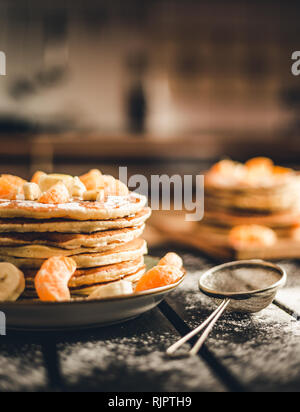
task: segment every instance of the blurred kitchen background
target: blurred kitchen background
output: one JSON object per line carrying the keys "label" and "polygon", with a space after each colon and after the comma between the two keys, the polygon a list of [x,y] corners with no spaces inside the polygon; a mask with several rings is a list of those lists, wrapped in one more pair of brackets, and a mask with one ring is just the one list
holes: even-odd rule
{"label": "blurred kitchen background", "polygon": [[7,77],[0,77],[0,170],[28,177],[34,169],[63,171],[78,174],[90,167],[101,167],[106,172],[116,174],[117,166],[129,165],[132,173],[144,171],[148,173],[198,173],[221,157],[229,156],[241,161],[256,155],[267,155],[282,163],[299,164],[300,146],[300,78],[291,75],[292,53],[300,48],[299,2],[271,0],[72,0],[0,0],[0,49],[7,55]]}

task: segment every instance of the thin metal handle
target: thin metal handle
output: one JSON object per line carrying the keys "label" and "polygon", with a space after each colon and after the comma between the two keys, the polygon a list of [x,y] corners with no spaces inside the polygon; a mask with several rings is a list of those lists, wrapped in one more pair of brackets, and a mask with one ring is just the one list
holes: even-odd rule
{"label": "thin metal handle", "polygon": [[196,355],[200,350],[211,332],[213,328],[222,315],[226,309],[230,302],[230,299],[226,299],[223,303],[224,303],[224,305],[211,322],[198,341],[195,345],[189,352],[190,355]]}
{"label": "thin metal handle", "polygon": [[219,313],[221,311],[222,311],[221,315],[229,304],[230,300],[224,300],[220,306],[209,316],[209,318],[196,328],[167,349],[167,353],[168,355],[172,355],[185,343],[193,337],[199,333],[212,322]]}

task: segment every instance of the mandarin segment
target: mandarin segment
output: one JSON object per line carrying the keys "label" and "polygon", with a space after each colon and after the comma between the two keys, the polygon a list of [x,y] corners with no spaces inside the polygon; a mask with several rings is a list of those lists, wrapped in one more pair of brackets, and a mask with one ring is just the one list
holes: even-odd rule
{"label": "mandarin segment", "polygon": [[299,225],[295,225],[291,230],[290,232],[290,236],[291,236],[293,240],[300,241],[300,223]]}
{"label": "mandarin segment", "polygon": [[177,267],[181,269],[183,266],[183,262],[180,256],[175,253],[171,252],[167,254],[159,261],[159,266],[166,265],[176,266]]}
{"label": "mandarin segment", "polygon": [[35,285],[36,291],[41,301],[57,302],[62,301],[66,301],[71,299],[70,291],[68,287],[69,282],[76,270],[76,263],[72,258],[57,256],[58,257],[53,257],[44,262],[35,278]]}
{"label": "mandarin segment", "polygon": [[232,186],[239,185],[255,187],[268,186],[266,187],[284,182],[295,175],[295,172],[291,169],[286,168],[274,165],[274,162],[270,159],[266,157],[257,157],[247,161],[245,164],[228,160],[223,160],[215,164],[210,170],[207,175],[208,180],[214,184],[222,186]]}
{"label": "mandarin segment", "polygon": [[0,176],[10,183],[15,186],[19,187],[23,187],[23,186],[27,181],[17,176],[12,175],[8,174],[3,174]]}
{"label": "mandarin segment", "polygon": [[140,292],[161,287],[173,284],[177,282],[182,278],[183,274],[182,270],[180,270],[177,266],[165,265],[156,266],[151,269],[142,276],[138,283],[136,287],[135,292]]}
{"label": "mandarin segment", "polygon": [[46,173],[45,173],[41,171],[36,171],[32,177],[31,180],[32,183],[39,184],[39,181],[42,176],[46,176]]}
{"label": "mandarin segment", "polygon": [[267,158],[262,157],[258,157],[250,160],[246,164],[246,168],[247,172],[246,175],[245,182],[251,185],[258,185],[263,181],[270,183],[272,182],[274,164],[272,160]]}
{"label": "mandarin segment", "polygon": [[65,183],[59,182],[58,182],[46,192],[41,195],[38,200],[40,203],[49,204],[59,204],[68,203],[69,201],[69,194],[68,190],[64,184]]}
{"label": "mandarin segment", "polygon": [[274,166],[273,169],[273,174],[276,176],[285,176],[294,174],[293,170],[288,168],[278,166]]}
{"label": "mandarin segment", "polygon": [[0,178],[0,198],[5,199],[11,200],[15,200],[17,199],[19,195],[23,195],[23,186],[26,182],[27,181],[17,176],[12,175],[8,174],[3,174]]}
{"label": "mandarin segment", "polygon": [[93,169],[88,172],[88,173],[81,176],[79,178],[81,181],[85,186],[88,191],[93,190],[104,188],[104,183],[102,173],[97,169]]}
{"label": "mandarin segment", "polygon": [[231,160],[227,159],[226,159],[217,163],[211,168],[211,172],[213,173],[222,174],[226,174],[231,173],[234,169],[236,165],[236,163]]}
{"label": "mandarin segment", "polygon": [[0,177],[0,198],[3,199],[12,200],[16,200],[18,195],[21,191],[21,187],[19,186],[17,186],[10,181],[5,178],[4,176]]}
{"label": "mandarin segment", "polygon": [[215,164],[211,169],[208,176],[214,180],[221,183],[228,183],[235,181],[240,180],[244,177],[245,171],[245,167],[243,164],[226,159]]}
{"label": "mandarin segment", "polygon": [[271,170],[273,168],[274,164],[272,160],[268,158],[264,157],[255,157],[257,158],[250,159],[250,160],[246,162],[245,166],[250,169],[253,168],[263,168]]}
{"label": "mandarin segment", "polygon": [[274,245],[277,240],[277,236],[275,232],[271,229],[267,227],[263,226],[255,225],[241,225],[233,228],[229,235],[229,243],[234,247],[238,249],[243,249],[261,247],[270,247]]}

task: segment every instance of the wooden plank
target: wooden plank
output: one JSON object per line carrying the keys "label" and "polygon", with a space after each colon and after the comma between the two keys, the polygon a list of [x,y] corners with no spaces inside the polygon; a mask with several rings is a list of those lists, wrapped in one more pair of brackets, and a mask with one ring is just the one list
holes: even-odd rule
{"label": "wooden plank", "polygon": [[[275,305],[271,306],[257,315],[251,315],[225,314],[214,329],[207,342],[207,347],[218,359],[236,378],[251,391],[299,391],[300,385],[300,352],[299,337],[295,331],[293,318]],[[206,319],[215,307],[214,303],[198,291],[198,280],[203,271],[213,266],[213,262],[196,255],[185,254],[185,264],[191,272],[184,284],[167,299],[168,304],[178,312],[186,321],[189,327],[193,329]]]}
{"label": "wooden plank", "polygon": [[285,240],[287,241],[282,240],[282,241],[279,240],[274,246],[267,248],[254,249],[242,250],[233,250],[234,255],[233,255],[236,260],[240,260],[259,259],[276,261],[284,259],[296,259],[300,258],[300,241]]}
{"label": "wooden plank", "polygon": [[200,358],[190,359],[181,359],[173,360],[166,357],[165,350],[172,342],[180,337],[174,329],[157,308],[137,319],[121,325],[117,325],[78,335],[70,335],[63,343],[58,341],[58,353],[61,360],[61,369],[65,384],[67,389],[73,391],[119,391],[123,392],[138,391],[225,391],[224,387]]}
{"label": "wooden plank", "polygon": [[289,261],[287,262],[278,262],[286,271],[288,276],[288,279],[286,287],[280,290],[276,299],[279,303],[282,306],[290,313],[295,316],[294,324],[295,332],[298,327],[300,337],[300,323],[295,322],[300,315],[300,263],[293,261]]}
{"label": "wooden plank", "polygon": [[223,392],[227,390],[224,386],[201,359],[179,360],[173,361],[165,357],[165,350],[171,343],[174,338],[178,339],[179,335],[157,308],[135,320],[122,324],[90,331],[83,331],[64,333],[36,334],[28,333],[23,334],[8,332],[7,337],[1,337],[0,346],[0,391],[97,391],[101,392],[108,391],[218,391]]}
{"label": "wooden plank", "polygon": [[0,336],[0,392],[13,391],[42,391],[50,387],[49,384],[47,372],[44,365],[43,352],[42,345],[23,341],[20,336],[10,337],[8,333],[8,336]]}
{"label": "wooden plank", "polygon": [[217,391],[227,390],[200,358],[186,361],[180,360],[174,362],[165,357],[165,350],[170,344],[173,338],[178,339],[178,334],[158,309],[156,309],[135,320],[124,324],[88,331],[41,334],[8,332],[7,337],[1,337],[0,346],[0,391],[60,391],[64,390],[79,391]]}

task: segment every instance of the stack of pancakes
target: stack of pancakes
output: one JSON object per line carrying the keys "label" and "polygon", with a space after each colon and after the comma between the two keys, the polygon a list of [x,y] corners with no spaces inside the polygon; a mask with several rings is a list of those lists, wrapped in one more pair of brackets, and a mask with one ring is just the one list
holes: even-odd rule
{"label": "stack of pancakes", "polygon": [[146,197],[131,193],[127,196],[110,196],[102,201],[73,201],[63,204],[42,204],[37,201],[15,200],[0,200],[0,261],[13,263],[23,271],[26,279],[26,288],[23,297],[32,298],[37,297],[34,285],[34,279],[37,272],[45,260],[53,256],[68,256],[73,258],[77,265],[77,270],[69,284],[72,296],[90,295],[97,286],[110,282],[115,282],[124,278],[133,282],[138,281],[145,271],[144,256],[147,252],[146,242],[141,237],[145,227],[146,220],[150,217],[151,211],[146,205]]}
{"label": "stack of pancakes", "polygon": [[243,215],[248,214],[264,215],[266,214],[300,212],[300,182],[299,177],[295,175],[290,177],[286,182],[281,182],[265,187],[264,186],[252,187],[239,185],[231,187],[218,186],[207,180],[206,187],[206,209],[214,211],[226,211],[232,213]]}
{"label": "stack of pancakes", "polygon": [[231,167],[229,161],[220,162],[220,164],[227,163],[233,170],[228,171],[220,170],[215,171],[214,167],[206,176],[205,198],[207,210],[227,212],[230,214],[235,213],[241,215],[249,214],[253,215],[265,215],[279,213],[291,213],[300,211],[300,178],[298,174],[292,170],[274,166],[269,172],[260,167],[249,169],[245,165],[232,163]]}
{"label": "stack of pancakes", "polygon": [[228,234],[233,227],[241,225],[262,225],[277,230],[277,229],[289,231],[291,227],[300,223],[300,178],[298,172],[274,165],[270,159],[256,158],[249,161],[245,165],[227,160],[218,163],[206,174],[205,191],[205,217],[201,224],[203,234],[206,230],[210,232]]}

